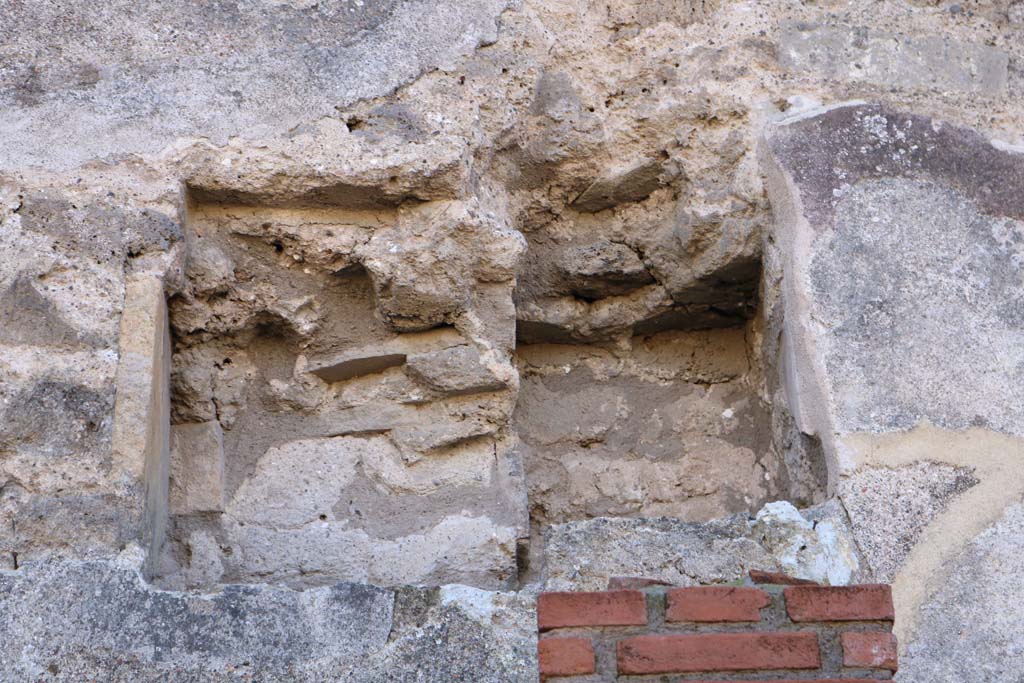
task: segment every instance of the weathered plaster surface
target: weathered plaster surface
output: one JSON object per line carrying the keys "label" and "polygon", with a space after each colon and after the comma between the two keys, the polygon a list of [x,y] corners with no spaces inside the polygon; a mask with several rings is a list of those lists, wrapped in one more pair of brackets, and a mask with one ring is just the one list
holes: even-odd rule
{"label": "weathered plaster surface", "polygon": [[[774,230],[782,246],[782,296],[790,354],[783,375],[804,432],[820,435],[830,460],[831,479],[850,515],[855,536],[878,579],[893,580],[898,617],[896,629],[915,670],[930,670],[925,660],[944,648],[934,612],[924,610],[943,590],[976,537],[998,521],[1024,493],[1021,459],[1020,341],[1024,326],[1020,294],[1024,262],[1020,261],[1024,156],[973,131],[876,106],[856,104],[819,110],[776,125],[766,136],[766,164],[777,221]],[[975,586],[981,602],[1004,599],[1000,582]],[[991,651],[980,648],[960,665],[983,668]]]}

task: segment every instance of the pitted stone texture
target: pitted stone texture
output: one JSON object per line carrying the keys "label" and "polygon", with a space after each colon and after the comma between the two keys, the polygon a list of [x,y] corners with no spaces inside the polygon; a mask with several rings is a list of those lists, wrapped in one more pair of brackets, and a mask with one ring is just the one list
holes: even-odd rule
{"label": "pitted stone texture", "polygon": [[780,31],[779,60],[786,69],[813,73],[820,77],[849,81],[865,81],[881,85],[910,89],[935,89],[943,92],[956,91],[999,96],[1007,87],[1009,57],[1006,52],[983,44],[965,44],[944,35],[898,35],[864,27],[795,24],[791,23]]}
{"label": "pitted stone texture", "polygon": [[752,522],[744,514],[701,522],[687,522],[669,518],[601,518],[551,525],[545,530],[542,579],[546,590],[604,590],[612,577],[638,577],[678,586],[730,583],[743,580],[751,569],[788,572],[795,577],[839,585],[865,580],[860,558],[842,508],[834,501],[799,511],[786,502],[767,504]]}
{"label": "pitted stone texture", "polygon": [[374,231],[371,238],[355,250],[355,255],[368,271],[373,285],[377,312],[391,329],[402,332],[424,330],[446,323],[450,324],[477,306],[474,283],[510,283],[514,278],[516,266],[525,248],[524,237],[507,226],[488,208],[475,202],[439,202],[425,206],[422,210],[400,212],[395,225]]}
{"label": "pitted stone texture", "polygon": [[496,374],[485,366],[478,350],[471,346],[457,346],[435,352],[413,356],[408,361],[408,371],[430,388],[443,394],[456,395],[503,390],[505,386]]}
{"label": "pitted stone texture", "polygon": [[532,518],[537,525],[602,516],[670,516],[696,522],[738,512],[754,512],[775,494],[784,475],[766,437],[768,418],[763,405],[748,384],[750,368],[742,329],[692,332],[667,332],[614,345],[520,345],[516,355],[521,377],[519,399],[513,420],[527,476]]}
{"label": "pitted stone texture", "polygon": [[9,115],[5,117],[0,166],[15,167],[36,164],[52,167],[73,167],[88,159],[128,154],[155,154],[182,137],[204,137],[221,143],[245,130],[248,137],[280,134],[358,100],[385,95],[429,70],[445,65],[496,39],[498,15],[508,6],[501,0],[459,3],[342,2],[330,4],[250,1],[229,5],[198,5],[183,7],[171,2],[139,6],[132,3],[61,5],[40,0],[10,8],[6,16],[9,35],[18,37],[7,45],[9,63],[18,64],[0,79],[0,99]]}
{"label": "pitted stone texture", "polygon": [[[1024,433],[1023,390],[1018,387],[1024,355],[1016,351],[1024,340],[1024,295],[1019,288],[1024,267],[1024,221],[986,214],[980,206],[958,192],[926,180],[892,178],[863,181],[844,190],[835,207],[834,234],[811,264],[812,287],[825,319],[837,322],[829,341],[828,368],[837,385],[836,403],[848,429],[908,429],[925,417],[952,429],[981,425],[1016,434]],[[1006,385],[976,381],[994,373],[1011,380]],[[1020,155],[1020,170],[1024,172],[1024,155]]]}
{"label": "pitted stone texture", "polygon": [[[195,202],[190,204],[184,286],[170,306],[176,341],[172,379],[175,429],[183,433],[220,428],[223,434],[224,514],[209,514],[211,506],[176,509],[160,581],[162,586],[206,585],[217,572],[228,582],[278,581],[294,587],[351,580],[385,584],[459,582],[490,589],[508,587],[516,574],[516,541],[527,533],[524,481],[506,430],[514,404],[517,379],[509,359],[514,341],[512,290],[523,239],[498,214],[475,199],[365,208],[248,206]],[[217,449],[205,449],[205,469],[216,471]],[[193,189],[192,199],[207,196]]]}
{"label": "pitted stone texture", "polygon": [[123,197],[113,197],[102,191],[15,184],[2,177],[0,187],[0,397],[0,566],[7,568],[54,553],[88,558],[115,553],[127,542],[138,537],[142,524],[144,490],[139,453],[138,469],[123,470],[111,453],[115,436],[114,411],[120,347],[119,328],[126,293],[125,274],[155,252],[169,259],[181,232],[165,206],[142,208]]}
{"label": "pitted stone texture", "polygon": [[[509,559],[514,556],[518,529],[495,514],[501,503],[491,508],[494,518],[469,512],[474,504],[493,498],[491,475],[494,448],[466,449],[408,471],[396,447],[385,437],[362,438],[342,437],[293,441],[267,450],[254,471],[230,498],[216,528],[224,546],[221,559],[224,581],[259,581],[268,579],[294,586],[324,585],[339,579],[386,585],[413,583],[436,585],[456,580],[484,587],[506,587],[514,571]],[[186,580],[197,557],[190,538]],[[362,515],[382,517],[360,523]],[[165,580],[176,586],[174,576]]]}
{"label": "pitted stone texture", "polygon": [[659,176],[663,171],[661,163],[652,161],[645,161],[624,169],[616,169],[596,180],[573,201],[571,205],[582,211],[597,212],[623,203],[640,201],[650,195],[660,184]]}
{"label": "pitted stone texture", "polygon": [[1020,581],[1024,569],[1024,508],[1018,504],[1007,509],[1001,519],[977,537],[954,562],[948,578],[923,606],[919,620],[920,626],[900,659],[900,670],[895,680],[907,683],[926,681],[937,683],[959,683],[968,675],[972,681],[988,683],[1015,683],[1021,679],[1020,663],[1024,658],[1024,586]]}
{"label": "pitted stone texture", "polygon": [[893,581],[898,570],[926,526],[958,496],[979,482],[968,469],[937,463],[922,462],[914,465],[896,468],[863,468],[852,475],[844,478],[840,484],[840,492],[850,519],[857,545],[863,553],[876,581],[887,583]]}
{"label": "pitted stone texture", "polygon": [[351,681],[360,683],[471,680],[492,683],[525,683],[536,680],[536,640],[532,601],[510,594],[489,593],[461,587],[390,590],[365,585],[341,584],[300,592],[269,586],[229,586],[210,594],[157,591],[145,585],[132,567],[114,562],[58,562],[24,567],[20,572],[0,572],[0,627],[6,635],[0,643],[0,682],[43,680],[58,682],[101,680],[116,683],[168,681],[178,683],[249,681]]}
{"label": "pitted stone texture", "polygon": [[612,576],[635,576],[657,579],[679,586],[733,582],[742,579],[750,568],[778,569],[778,564],[763,547],[749,536],[749,528],[744,515],[703,523],[689,523],[667,518],[649,519],[602,518],[552,525],[545,531],[545,590],[604,590]]}
{"label": "pitted stone texture", "polygon": [[[850,104],[777,125],[768,135],[773,200],[779,212],[778,238],[787,250],[787,326],[796,359],[791,395],[802,393],[801,428],[810,433],[905,430],[924,420],[953,430],[978,425],[1017,436],[1024,432],[1024,296],[1019,285],[1024,272],[1024,155],[996,147],[978,133],[920,116],[892,112],[877,106]],[[978,381],[983,377],[1001,377],[999,382]],[[801,206],[801,215],[791,215],[794,206]]]}

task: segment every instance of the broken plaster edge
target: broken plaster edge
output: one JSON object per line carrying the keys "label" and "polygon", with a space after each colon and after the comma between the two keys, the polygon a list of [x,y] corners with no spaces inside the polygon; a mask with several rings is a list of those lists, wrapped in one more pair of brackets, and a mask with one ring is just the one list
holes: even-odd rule
{"label": "broken plaster edge", "polygon": [[1024,439],[977,428],[958,431],[941,428],[925,421],[905,432],[870,433],[864,432],[844,435],[839,439],[849,458],[842,475],[847,475],[863,468],[898,468],[922,462],[940,463],[971,469],[979,483],[953,499],[925,528],[897,572],[892,585],[896,612],[895,630],[902,650],[912,641],[919,628],[920,610],[944,584],[952,571],[955,561],[985,529],[998,521],[1008,507],[1024,499]]}

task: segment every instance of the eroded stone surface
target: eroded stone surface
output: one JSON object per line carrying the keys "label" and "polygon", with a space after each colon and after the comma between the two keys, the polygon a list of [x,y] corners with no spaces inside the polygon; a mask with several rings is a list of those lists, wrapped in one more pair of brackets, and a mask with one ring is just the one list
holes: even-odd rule
{"label": "eroded stone surface", "polygon": [[514,402],[515,374],[510,361],[514,318],[493,314],[511,305],[511,288],[522,241],[493,215],[467,203],[449,202],[408,209],[289,210],[195,205],[190,215],[184,289],[171,303],[171,320],[177,338],[172,376],[174,428],[184,434],[208,429],[222,430],[222,451],[205,449],[209,460],[194,469],[215,471],[223,459],[224,514],[210,506],[178,506],[161,580],[172,587],[195,576],[208,584],[212,572],[224,581],[282,581],[294,586],[319,585],[343,578],[381,584],[462,582],[489,588],[507,587],[515,577],[516,541],[526,535],[522,469],[504,431]]}
{"label": "eroded stone surface", "polygon": [[[1018,435],[1014,263],[1020,182],[1011,145],[1020,141],[1024,9],[1006,0],[819,3],[638,0],[452,3],[319,3],[296,0],[177,6],[30,1],[11,8],[1,70],[0,247],[0,564],[11,567],[49,555],[107,556],[140,537],[146,503],[146,469],[113,439],[114,378],[131,367],[128,277],[150,276],[169,297],[175,324],[174,424],[218,423],[224,435],[224,494],[232,512],[174,515],[165,584],[210,589],[228,579],[326,585],[339,575],[383,582],[461,580],[486,585],[515,580],[515,554],[526,557],[527,476],[512,406],[537,401],[574,421],[560,397],[579,394],[580,429],[537,417],[539,511],[548,515],[675,514],[701,519],[783,497],[804,506],[836,491],[856,502],[841,478],[868,456],[884,467],[891,452],[852,449],[847,429],[902,430],[925,418],[954,429],[974,424]],[[774,232],[755,154],[764,123],[852,97],[914,112],[916,144],[901,127],[858,126],[792,122],[810,153],[791,165],[824,181],[805,198],[843,237],[809,253]],[[694,333],[724,327],[749,350],[741,373],[707,371],[731,363],[731,350],[701,346],[678,374],[636,370],[675,362],[636,357],[637,338]],[[837,343],[819,350],[794,346],[794,297],[784,293],[781,261],[792,256],[832,309],[814,334]],[[401,660],[375,659],[367,678],[476,678],[420,648],[401,646]],[[539,364],[555,388],[547,395],[511,362],[515,345],[566,345],[569,386],[548,357]],[[88,678],[146,680],[96,654]],[[848,422],[810,419],[814,406],[840,406]],[[633,414],[658,415],[640,425],[605,410],[621,401]],[[794,386],[799,362],[820,362],[820,373]],[[274,517],[308,489],[296,519]],[[145,444],[146,425],[138,424],[121,445]],[[692,568],[693,577],[734,575],[727,561],[723,570]],[[982,482],[1001,500],[1014,494],[994,478]],[[454,337],[438,345],[417,346],[412,335]],[[625,544],[620,557],[647,557],[642,546]],[[439,360],[418,376],[409,358]],[[322,468],[337,488],[312,486]],[[748,537],[716,536],[722,548]],[[836,262],[809,266],[830,249]],[[910,559],[937,554],[918,544]],[[926,459],[952,457],[940,444]],[[919,314],[937,310],[947,325]],[[447,637],[439,626],[423,642]]]}
{"label": "eroded stone surface", "polygon": [[875,579],[882,582],[892,582],[903,561],[927,524],[955,498],[979,482],[968,469],[943,464],[922,462],[914,465],[896,468],[864,468],[843,480],[840,491],[850,518],[857,544],[872,569]]}
{"label": "eroded stone surface", "polygon": [[1,680],[85,681],[237,681],[240,676],[254,681],[396,681],[468,679],[498,683],[536,680],[535,616],[529,598],[462,588],[392,590],[346,583],[300,592],[269,586],[228,586],[209,594],[160,591],[146,586],[131,565],[114,561],[66,562],[27,565],[18,572],[0,572],[0,626],[7,635],[0,646]]}
{"label": "eroded stone surface", "polygon": [[880,85],[982,93],[988,95],[1000,94],[1007,86],[1009,56],[1001,50],[982,44],[964,44],[943,35],[926,35],[904,36],[866,27],[790,24],[782,30],[780,38],[780,62],[788,69],[810,71],[828,78],[853,81],[866,80]]}
{"label": "eroded stone surface", "polygon": [[1008,508],[999,521],[977,537],[954,562],[944,583],[922,608],[921,626],[913,642],[905,648],[896,680],[909,682],[924,680],[952,683],[963,679],[966,670],[977,680],[995,683],[1010,683],[1019,679],[1020,672],[1016,664],[1024,655],[1024,642],[1021,638],[1024,617],[1020,609],[1024,596],[1019,578],[1024,570],[1024,510],[1019,504]]}
{"label": "eroded stone surface", "polygon": [[171,429],[169,510],[173,514],[183,514],[207,512],[224,512],[224,471],[223,434],[219,422],[207,422],[178,425]]}
{"label": "eroded stone surface", "polygon": [[811,580],[826,585],[849,585],[865,574],[846,515],[836,500],[803,514],[788,502],[781,501],[768,504],[757,513],[752,529],[754,535],[775,558],[784,573],[798,578]]}
{"label": "eroded stone surface", "polygon": [[[778,305],[785,311],[780,330],[780,382],[800,433],[821,440],[833,484],[850,514],[855,536],[878,580],[893,580],[903,646],[919,658],[907,680],[942,677],[925,662],[951,662],[931,629],[947,629],[934,608],[956,559],[985,541],[971,539],[1022,493],[1019,481],[1004,472],[1016,471],[1024,425],[1019,390],[1022,368],[1022,272],[1024,156],[1017,147],[995,142],[976,131],[921,114],[902,113],[881,105],[847,104],[796,113],[769,128],[765,146],[770,195],[776,215],[770,260],[780,279]],[[979,651],[980,660],[960,651],[959,670],[1007,670],[1008,651]],[[985,603],[999,582],[981,577],[973,603]],[[1008,618],[997,597],[989,603],[995,620]]]}
{"label": "eroded stone surface", "polygon": [[[1024,155],[994,146],[977,133],[919,116],[895,113],[876,106],[844,106],[777,127],[770,137],[770,150],[781,174],[772,186],[781,213],[794,193],[804,216],[782,217],[778,228],[792,266],[788,273],[793,321],[789,330],[799,358],[793,387],[812,400],[811,375],[817,374],[822,400],[804,410],[808,433],[905,430],[924,420],[958,430],[974,424],[1017,435],[1024,430],[1017,390],[1021,363],[1014,350],[1021,347],[1024,304],[1020,292],[1024,206],[1016,189],[1024,182]],[[1005,383],[978,382],[977,378],[994,374],[1008,379]],[[821,353],[823,367],[812,370],[809,354]]]}
{"label": "eroded stone surface", "polygon": [[767,439],[766,414],[748,382],[749,367],[743,335],[738,330],[694,333],[667,332],[649,337],[633,337],[627,345],[523,345],[516,351],[521,380],[518,408],[513,417],[527,474],[532,518],[537,525],[600,516],[671,516],[689,520],[705,520],[739,511],[754,512],[776,488],[780,467]]}
{"label": "eroded stone surface", "polygon": [[[392,1],[365,3],[350,1],[325,7],[312,2],[251,2],[230,6],[179,7],[173,4],[136,7],[132,3],[68,7],[38,1],[12,9],[7,18],[13,41],[5,48],[18,68],[7,71],[0,87],[0,97],[9,113],[0,165],[8,167],[36,164],[71,168],[87,160],[122,154],[157,153],[180,136],[206,137],[221,142],[245,129],[249,136],[278,135],[357,100],[382,96],[422,74],[495,40],[498,14],[507,6],[502,2],[470,2],[463,5],[423,3],[408,6]],[[65,44],[58,26],[77,27],[91,35],[89,40]],[[28,142],[39,135],[55,142],[47,151]],[[89,130],[90,136],[65,137],[73,130]],[[165,28],[159,32],[148,29],[157,23]],[[220,53],[207,49],[216,42]]]}
{"label": "eroded stone surface", "polygon": [[787,503],[772,503],[762,509],[753,522],[744,514],[700,523],[667,518],[647,519],[602,518],[551,525],[545,535],[543,582],[547,590],[604,590],[612,577],[630,576],[657,580],[680,586],[729,583],[744,579],[750,569],[770,571],[783,570],[798,578],[841,584],[863,580],[861,561],[844,514],[834,503],[799,511]]}

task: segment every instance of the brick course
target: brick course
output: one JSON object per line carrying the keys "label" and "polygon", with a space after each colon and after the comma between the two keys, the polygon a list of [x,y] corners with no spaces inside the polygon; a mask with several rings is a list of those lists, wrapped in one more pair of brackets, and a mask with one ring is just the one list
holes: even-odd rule
{"label": "brick course", "polygon": [[579,626],[609,626],[642,625],[647,623],[646,603],[644,594],[637,590],[623,590],[603,592],[566,592],[541,594],[538,598],[537,612],[539,630],[544,631],[556,628]]}
{"label": "brick course", "polygon": [[841,643],[843,651],[844,665],[849,667],[882,668],[893,671],[897,670],[897,642],[895,636],[890,633],[878,632],[857,633],[853,632],[841,633]]}
{"label": "brick course", "polygon": [[620,674],[684,673],[759,670],[815,669],[821,666],[817,633],[729,633],[724,634],[674,635],[641,636],[620,641],[617,648],[618,670]]}
{"label": "brick course", "polygon": [[707,586],[675,589],[667,592],[666,621],[673,622],[693,621],[698,622],[756,622],[761,620],[760,610],[771,603],[770,597],[765,591],[754,588],[723,586]]}
{"label": "brick course", "polygon": [[549,638],[540,640],[538,647],[538,656],[541,678],[589,674],[595,672],[595,655],[590,638]]}
{"label": "brick course", "polygon": [[804,586],[788,588],[784,592],[787,609],[790,618],[795,622],[822,621],[894,620],[894,608],[890,586],[881,584],[834,587]]}
{"label": "brick course", "polygon": [[[538,598],[539,655],[541,680],[558,679],[552,683],[627,683],[639,676],[700,676],[687,683],[730,683],[736,681],[773,681],[777,683],[867,683],[890,680],[896,668],[896,641],[891,634],[893,614],[891,591],[884,585],[839,587],[762,585],[758,587],[718,586],[677,588],[652,585],[641,590],[541,594]],[[630,579],[631,585],[644,584]]]}

